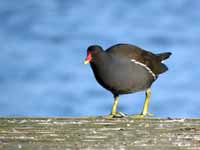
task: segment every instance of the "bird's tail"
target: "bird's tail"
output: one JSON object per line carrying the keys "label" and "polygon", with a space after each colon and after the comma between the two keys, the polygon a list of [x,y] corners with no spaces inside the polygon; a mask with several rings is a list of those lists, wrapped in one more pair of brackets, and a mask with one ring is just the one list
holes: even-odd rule
{"label": "bird's tail", "polygon": [[163,52],[165,53],[161,53],[157,54],[157,55],[161,62],[162,61],[166,59],[169,58],[172,53],[170,52]]}
{"label": "bird's tail", "polygon": [[167,71],[168,69],[168,67],[162,62],[166,59],[169,58],[172,53],[170,52],[163,52],[165,53],[161,53],[157,54],[158,58],[160,61],[161,62],[159,68],[159,73],[157,74],[160,74]]}

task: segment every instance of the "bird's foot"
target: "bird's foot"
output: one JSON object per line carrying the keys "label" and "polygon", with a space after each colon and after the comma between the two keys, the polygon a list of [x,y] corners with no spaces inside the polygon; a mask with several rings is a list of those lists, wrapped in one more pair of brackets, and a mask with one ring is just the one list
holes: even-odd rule
{"label": "bird's foot", "polygon": [[141,119],[146,117],[150,117],[154,116],[154,114],[148,113],[140,113],[142,114],[129,115],[128,116],[128,117],[135,118],[141,118]]}
{"label": "bird's foot", "polygon": [[127,116],[127,115],[121,112],[117,112],[114,114],[110,114],[107,116],[105,117],[109,119],[116,118],[122,118]]}

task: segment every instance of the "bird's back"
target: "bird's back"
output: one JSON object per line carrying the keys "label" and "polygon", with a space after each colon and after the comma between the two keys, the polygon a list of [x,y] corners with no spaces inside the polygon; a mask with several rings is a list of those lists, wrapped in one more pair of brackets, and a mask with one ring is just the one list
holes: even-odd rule
{"label": "bird's back", "polygon": [[138,62],[143,64],[149,68],[155,75],[158,75],[168,70],[168,69],[166,65],[162,63],[163,60],[168,58],[171,54],[172,53],[166,52],[168,53],[155,54],[151,52],[145,50],[141,48],[134,45],[126,44],[117,44],[107,49],[106,51],[109,55],[120,58],[124,58],[137,61]]}

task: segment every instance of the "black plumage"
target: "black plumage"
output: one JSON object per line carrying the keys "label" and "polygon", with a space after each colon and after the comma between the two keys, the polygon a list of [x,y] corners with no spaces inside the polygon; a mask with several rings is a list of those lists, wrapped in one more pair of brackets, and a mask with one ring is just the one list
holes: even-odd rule
{"label": "black plumage", "polygon": [[[168,58],[172,53],[168,52],[157,54],[144,50],[136,46],[128,44],[118,44],[111,47],[104,51],[101,46],[95,45],[89,46],[87,50],[87,55],[85,63],[90,63],[92,69],[95,77],[99,84],[103,86],[104,88],[108,90],[114,95],[115,99],[122,94],[126,94],[149,89],[154,81],[157,79],[160,74],[168,70],[167,66],[161,62]],[[110,113],[114,116],[115,114]]]}

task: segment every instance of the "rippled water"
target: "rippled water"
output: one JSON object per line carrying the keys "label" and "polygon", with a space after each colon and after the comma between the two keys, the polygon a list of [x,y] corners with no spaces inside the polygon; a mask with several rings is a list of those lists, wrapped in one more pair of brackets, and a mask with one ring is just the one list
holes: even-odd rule
{"label": "rippled water", "polygon": [[[104,1],[79,0],[75,1],[71,0],[32,0],[10,1],[2,0],[0,6],[0,85],[0,116],[71,116],[96,115],[109,114],[113,100],[112,95],[97,84],[89,66],[83,64],[87,47],[92,44],[98,44],[104,47],[105,49],[116,43],[132,43],[156,53],[167,51],[171,51],[174,55],[165,63],[169,66],[169,71],[161,76],[152,86],[152,96],[150,104],[149,111],[160,117],[199,117],[200,113],[199,109],[200,105],[199,95],[200,83],[199,76],[200,72],[199,65],[200,25],[199,12],[200,1],[180,0],[167,1],[157,0],[156,2],[152,0],[146,1],[133,0],[123,1]],[[140,112],[143,104],[144,96],[144,91],[139,93],[131,94],[120,97],[119,106],[119,111],[131,114]]]}

